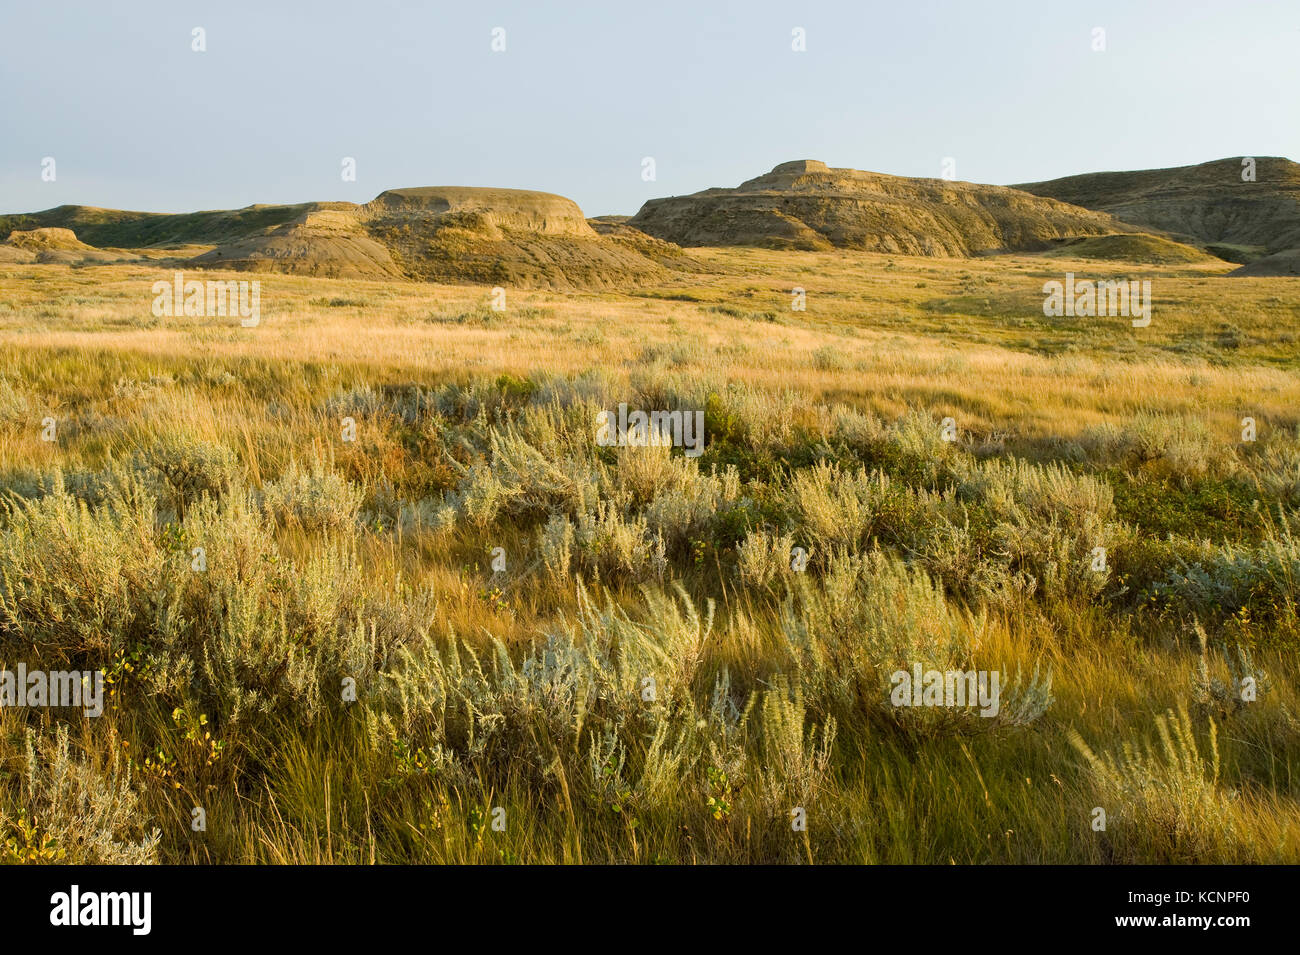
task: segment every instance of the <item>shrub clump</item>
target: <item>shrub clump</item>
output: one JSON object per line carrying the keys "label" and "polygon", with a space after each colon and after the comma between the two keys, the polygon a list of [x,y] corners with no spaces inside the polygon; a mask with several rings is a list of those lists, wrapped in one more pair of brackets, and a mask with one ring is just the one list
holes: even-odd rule
{"label": "shrub clump", "polygon": [[79,865],[138,865],[155,863],[161,834],[157,828],[148,829],[137,813],[138,794],[133,785],[131,771],[116,748],[109,752],[109,764],[103,771],[72,753],[66,727],[60,726],[52,738],[38,738],[32,730],[26,732],[25,756],[26,770],[18,782],[17,814],[0,804],[0,860],[11,863],[61,863]]}

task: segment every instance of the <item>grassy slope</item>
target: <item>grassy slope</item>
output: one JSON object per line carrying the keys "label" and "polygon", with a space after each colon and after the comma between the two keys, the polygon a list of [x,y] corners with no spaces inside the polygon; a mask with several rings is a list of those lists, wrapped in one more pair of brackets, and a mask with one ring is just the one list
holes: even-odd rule
{"label": "grassy slope", "polygon": [[244,209],[174,214],[132,212],[80,206],[63,206],[37,213],[0,216],[0,233],[43,227],[59,227],[72,229],[81,241],[100,248],[145,248],[153,246],[197,245],[214,244],[287,223],[300,215],[313,204],[294,205],[256,205]]}
{"label": "grassy slope", "polygon": [[1061,243],[1060,253],[1075,258],[1139,263],[1145,265],[1180,265],[1184,264],[1217,265],[1215,256],[1191,246],[1173,241],[1160,236],[1140,234],[1118,234],[1113,235],[1073,239]]}
{"label": "grassy slope", "polygon": [[[72,750],[99,779],[113,779],[113,757],[134,759],[139,800],[102,823],[123,842],[160,828],[159,857],[173,861],[1296,861],[1300,856],[1296,550],[1286,540],[1300,496],[1294,285],[1284,280],[1235,280],[1228,296],[1218,270],[1018,257],[966,261],[703,249],[717,273],[627,295],[512,292],[505,314],[486,309],[487,289],[263,276],[263,326],[246,331],[220,319],[153,320],[146,269],[15,267],[0,272],[0,470],[9,489],[44,502],[6,516],[0,553],[0,664],[103,666],[115,675],[116,697],[103,719],[71,721]],[[905,652],[972,668],[1052,672],[1054,704],[1033,724],[968,735],[938,723],[897,724],[874,682]],[[644,664],[578,667],[604,692],[577,730],[563,698],[509,683],[484,654],[484,684],[447,664],[449,633],[484,653],[496,636],[517,664],[537,638],[584,619],[577,581],[637,625],[588,611],[579,643],[640,646]],[[3,709],[4,827],[11,853],[93,858],[64,809],[23,781],[22,726],[52,730],[50,715]],[[592,448],[588,410],[626,400],[634,407],[705,407],[711,446],[699,461]],[[1153,325],[1043,318],[1041,283],[1070,269],[1080,276],[1151,277],[1156,305]],[[1204,622],[1212,647],[1248,647],[1271,680],[1260,701],[1231,714],[1197,702],[1192,617]],[[125,484],[159,499],[86,515],[47,489],[57,467],[74,495],[100,503]],[[942,586],[940,599],[886,567],[849,572],[852,553],[903,555]],[[397,699],[383,671],[428,687],[450,672],[448,711]],[[742,729],[708,716],[716,678],[725,666],[736,706],[759,694]],[[1155,747],[1146,765],[1090,768],[1070,731],[1103,757],[1133,740]],[[759,561],[759,543],[782,538],[814,549],[808,575],[795,578],[780,555]],[[1175,733],[1165,754],[1154,719],[1185,707],[1197,755]],[[707,639],[671,596],[673,582],[717,615]],[[1111,572],[1100,579],[1083,572],[1095,539],[1107,542]],[[636,691],[645,672],[659,674],[659,705],[644,707]],[[188,550],[198,540],[210,551],[206,578],[189,573]],[[812,657],[791,645],[791,618],[812,627]],[[963,431],[958,447],[937,440],[938,420],[951,415]],[[344,708],[336,687],[355,672],[363,702]],[[495,717],[471,733],[461,695]],[[936,648],[936,620],[958,637],[955,656]],[[789,806],[809,808],[808,834],[789,830]],[[438,648],[442,663],[413,662],[402,649]],[[1259,442],[1239,442],[1242,416],[1257,418]],[[355,445],[338,440],[341,416],[360,423]],[[808,312],[789,311],[792,286],[808,289]],[[38,438],[46,414],[59,420],[57,444]],[[207,832],[189,830],[192,806],[208,809]],[[889,617],[889,606],[929,608],[919,619]],[[1034,478],[1007,469],[1012,456],[1037,464]],[[838,733],[824,763],[817,750],[832,720]],[[509,555],[504,576],[488,566],[496,545]],[[1108,809],[1107,832],[1090,829],[1094,806]],[[506,832],[490,829],[493,806],[506,808]],[[574,534],[567,557],[546,529]],[[223,509],[197,503],[205,488],[221,494]],[[1211,717],[1217,725],[1218,776],[1210,759]],[[798,701],[770,689],[783,673]],[[709,475],[734,466],[735,487]]]}

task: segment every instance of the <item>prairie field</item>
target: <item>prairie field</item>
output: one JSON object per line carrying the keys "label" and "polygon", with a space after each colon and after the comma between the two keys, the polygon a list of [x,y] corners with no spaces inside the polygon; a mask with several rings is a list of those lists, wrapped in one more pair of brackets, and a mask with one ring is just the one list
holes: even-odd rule
{"label": "prairie field", "polygon": [[[956,259],[699,247],[700,270],[617,291],[507,289],[499,311],[487,287],[205,271],[204,278],[261,281],[261,324],[222,317],[154,317],[151,285],[172,275],[163,265],[0,265],[0,669],[104,671],[105,712],[0,706],[0,859],[11,862],[318,863],[1300,863],[1300,292],[1292,278],[1225,278],[1229,263],[1161,266],[1021,254]],[[1070,273],[1151,281],[1153,319],[1045,317],[1043,284]],[[617,407],[704,413],[703,449],[599,444],[597,414]],[[999,674],[997,711],[894,703],[892,675],[914,669]]]}

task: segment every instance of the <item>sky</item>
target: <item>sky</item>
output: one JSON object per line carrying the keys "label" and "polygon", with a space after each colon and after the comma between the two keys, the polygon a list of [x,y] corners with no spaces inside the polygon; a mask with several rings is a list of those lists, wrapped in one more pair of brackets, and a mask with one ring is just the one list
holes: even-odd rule
{"label": "sky", "polygon": [[[1178,166],[1232,156],[1300,156],[1300,2],[1296,0],[1178,0],[949,2],[646,0],[418,3],[391,0],[31,2],[0,1],[0,213],[31,212],[69,203],[167,213],[315,200],[366,201],[388,188],[458,185],[537,189],[574,198],[587,215],[632,214],[649,198],[736,185],[792,158],[907,176],[939,176],[948,157],[958,179],[1006,185],[1092,171]],[[356,181],[342,180],[344,157],[355,159]],[[494,29],[504,29],[504,51],[492,50]],[[793,50],[795,29],[803,30],[806,50]],[[205,51],[193,50],[195,28],[202,28]],[[654,181],[643,177],[647,156],[654,159]]]}

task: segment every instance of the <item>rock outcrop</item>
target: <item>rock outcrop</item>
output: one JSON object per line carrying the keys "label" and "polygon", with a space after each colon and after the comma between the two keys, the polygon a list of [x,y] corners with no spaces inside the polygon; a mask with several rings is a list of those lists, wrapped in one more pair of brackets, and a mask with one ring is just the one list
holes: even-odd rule
{"label": "rock outcrop", "polygon": [[1242,176],[1251,171],[1252,163],[1239,158],[1223,159],[1191,166],[1123,172],[1093,173],[1016,186],[1023,191],[1111,214],[1123,220],[1168,233],[1178,240],[1198,244],[1226,261],[1258,264],[1254,271],[1243,269],[1231,274],[1287,274],[1287,257],[1276,258],[1277,254],[1300,247],[1300,165],[1280,157],[1254,157],[1253,180]]}
{"label": "rock outcrop", "polygon": [[988,252],[1041,250],[1053,239],[1136,231],[1110,216],[1007,188],[935,179],[915,179],[826,166],[815,159],[781,163],[770,172],[732,188],[713,188],[687,196],[649,200],[628,224],[648,234],[684,246],[739,245],[802,249],[847,248],[878,252],[932,256],[966,256]]}

